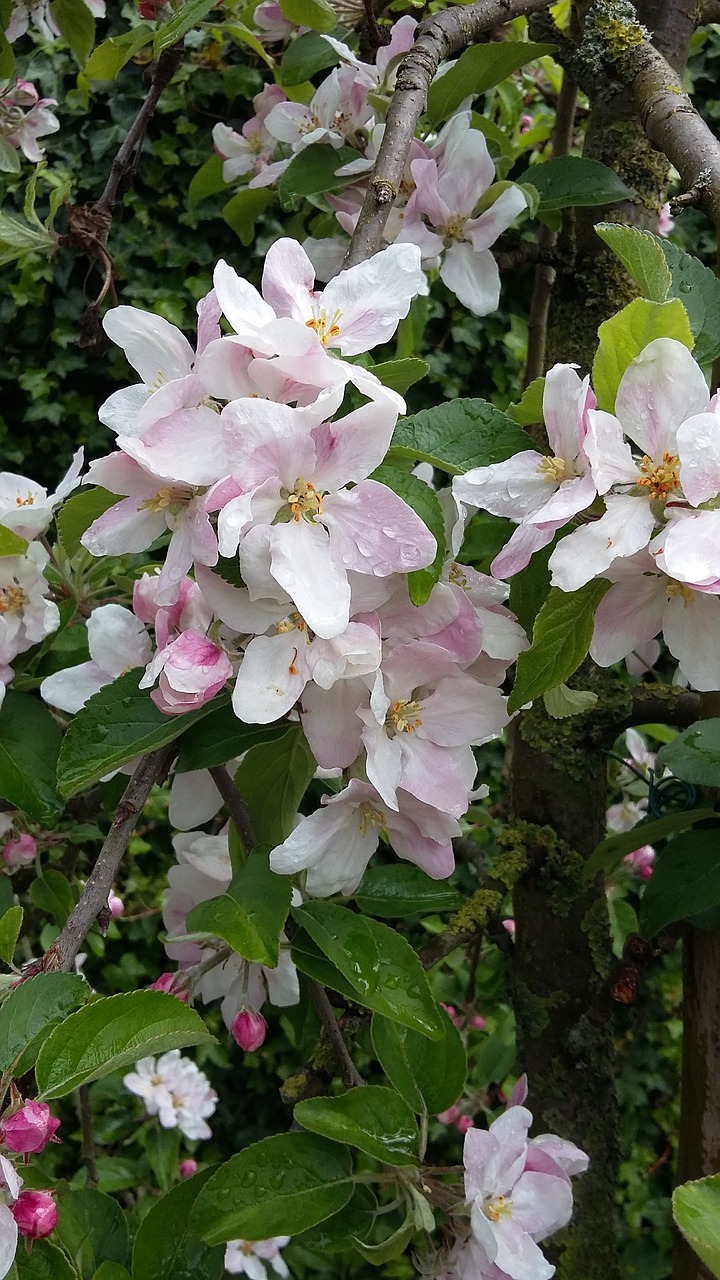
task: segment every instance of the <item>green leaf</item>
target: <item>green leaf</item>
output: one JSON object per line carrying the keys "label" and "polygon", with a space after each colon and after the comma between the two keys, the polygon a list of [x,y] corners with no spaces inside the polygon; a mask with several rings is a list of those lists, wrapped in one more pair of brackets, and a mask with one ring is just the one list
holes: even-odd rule
{"label": "green leaf", "polygon": [[534,554],[526,568],[512,578],[510,585],[510,593],[508,605],[527,634],[531,636],[537,616],[550,592],[550,572],[547,563],[556,543],[555,538],[552,543]]}
{"label": "green leaf", "polygon": [[234,758],[242,755],[253,746],[274,741],[287,732],[287,723],[282,721],[266,725],[247,725],[238,719],[230,705],[215,710],[183,735],[175,769],[176,773],[206,769],[225,764]]}
{"label": "green leaf", "polygon": [[158,1186],[163,1191],[168,1191],[179,1180],[179,1157],[181,1137],[180,1130],[176,1128],[166,1129],[161,1126],[151,1126],[146,1129],[143,1140],[146,1155]]}
{"label": "green leaf", "polygon": [[141,670],[135,669],[125,673],[92,697],[73,719],[64,737],[57,764],[57,781],[61,792],[67,799],[134,758],[152,751],[172,741],[187,729],[223,703],[216,698],[198,710],[179,717],[165,715],[156,708],[147,691],[138,689]]}
{"label": "green leaf", "polygon": [[85,980],[76,975],[50,973],[35,976],[24,981],[9,994],[0,1007],[0,1074],[6,1076],[22,1054],[24,1070],[32,1066],[43,1039],[55,1025],[77,1008],[91,991]]}
{"label": "green leaf", "polygon": [[0,918],[0,957],[9,967],[12,963],[13,957],[23,920],[23,909],[20,905],[10,907]]}
{"label": "green leaf", "polygon": [[91,81],[114,81],[121,69],[143,48],[152,40],[155,28],[148,23],[141,23],[129,31],[107,39],[94,49],[84,69],[84,76]]}
{"label": "green leaf", "polygon": [[446,119],[455,112],[466,97],[483,94],[525,64],[556,51],[554,45],[508,40],[475,45],[465,50],[455,64],[443,75],[434,80],[430,86],[427,99],[427,113],[432,123],[436,124]]}
{"label": "green leaf", "polygon": [[235,774],[235,784],[247,807],[256,840],[273,848],[282,843],[292,830],[299,804],[316,769],[316,763],[300,726],[293,725],[277,740],[252,747],[248,751]]}
{"label": "green leaf", "polygon": [[[47,1240],[33,1241],[32,1252],[28,1254],[24,1248],[18,1249],[15,1262],[16,1273],[19,1280],[77,1280],[78,1274],[72,1266],[63,1252]],[[13,1272],[10,1276],[12,1280]]]}
{"label": "green leaf", "polygon": [[[280,66],[280,84],[289,87],[307,83],[317,72],[338,64],[339,55],[327,41],[323,40],[316,31],[309,31],[292,41],[283,54]],[[341,28],[337,34],[340,39],[346,34]]]}
{"label": "green leaf", "polygon": [[397,1230],[379,1244],[375,1245],[369,1245],[353,1236],[352,1244],[362,1258],[374,1266],[380,1266],[401,1256],[405,1251],[415,1232],[415,1223],[413,1215],[408,1207],[405,1220]]}
{"label": "green leaf", "polygon": [[656,766],[660,774],[666,768],[684,781],[700,786],[720,787],[720,719],[712,718],[694,723],[661,748],[657,757]]}
{"label": "green leaf", "polygon": [[352,1089],[337,1097],[317,1097],[298,1103],[294,1110],[294,1118],[305,1129],[338,1142],[346,1142],[387,1165],[416,1164],[418,1159],[418,1133],[417,1124],[412,1110],[396,1091],[385,1087],[369,1085]]}
{"label": "green leaf", "polygon": [[6,37],[3,30],[0,30],[0,78],[10,80],[15,76],[16,61],[13,49]]}
{"label": "green leaf", "polygon": [[83,1280],[92,1280],[97,1269],[105,1260],[124,1265],[129,1259],[129,1232],[123,1213],[118,1203],[109,1196],[95,1189],[82,1189],[62,1195],[58,1202],[58,1223],[56,1229],[57,1237],[69,1254]]}
{"label": "green leaf", "polygon": [[442,1015],[431,994],[421,963],[411,945],[394,930],[370,918],[358,915],[341,906],[327,902],[311,902],[292,909],[292,915],[308,933],[356,992],[358,1003],[412,1028],[432,1040],[442,1039],[444,1032]]}
{"label": "green leaf", "polygon": [[109,1261],[104,1261],[95,1273],[92,1280],[131,1280],[130,1272],[123,1266],[115,1262]]}
{"label": "green leaf", "polygon": [[217,1167],[202,1171],[173,1189],[153,1206],[140,1225],[133,1248],[133,1280],[219,1280],[223,1273],[224,1250],[220,1247],[211,1248],[190,1234],[189,1227],[190,1216],[199,1195]]}
{"label": "green leaf", "polygon": [[244,188],[236,193],[225,205],[222,212],[223,219],[239,237],[245,247],[253,243],[256,220],[275,199],[275,192],[269,188],[260,188],[256,189]]}
{"label": "green leaf", "polygon": [[0,212],[0,248],[12,251],[0,253],[0,261],[7,262],[25,253],[35,252],[48,257],[53,253],[57,246],[56,237],[50,231],[42,230],[35,226],[30,226],[24,219]]}
{"label": "green leaf", "polygon": [[310,936],[304,929],[300,929],[293,938],[291,946],[291,957],[298,970],[344,996],[349,1001],[360,1001],[356,991],[352,985],[327,958]]}
{"label": "green leaf", "polygon": [[258,849],[250,855],[223,894],[198,904],[187,917],[186,928],[189,933],[206,932],[226,942],[246,960],[273,968],[277,966],[279,958],[279,935],[285,923],[290,905],[292,887],[290,877],[274,874],[269,867],[269,852]]}
{"label": "green leaf", "polygon": [[153,56],[156,60],[162,52],[183,39],[186,34],[200,23],[218,4],[220,0],[185,0],[167,22],[162,23],[155,33],[153,44]]}
{"label": "green leaf", "polygon": [[407,358],[374,365],[371,371],[386,386],[403,396],[411,386],[426,376],[430,366],[423,360],[415,358]]}
{"label": "green leaf", "polygon": [[654,339],[664,337],[676,339],[692,350],[693,338],[686,311],[682,303],[675,299],[660,304],[638,298],[634,300],[618,313],[600,325],[598,332],[600,340],[593,367],[592,381],[600,409],[613,412],[618,388],[623,375],[634,358]]}
{"label": "green leaf", "polygon": [[135,991],[97,1000],[72,1015],[51,1033],[41,1049],[36,1066],[36,1078],[39,1092],[43,1098],[63,1097],[84,1082],[100,1078],[119,1068],[134,1064],[141,1057],[214,1041],[198,1014],[171,995],[156,991]]}
{"label": "green leaf", "polygon": [[236,43],[249,49],[264,61],[269,68],[274,69],[275,61],[268,53],[256,34],[242,22],[225,20],[222,27],[223,34],[230,37]]}
{"label": "green leaf", "polygon": [[0,526],[0,557],[22,555],[27,551],[28,544],[27,541],[11,530],[1,525]]}
{"label": "green leaf", "polygon": [[720,356],[720,281],[713,271],[699,260],[665,239],[660,239],[660,246],[672,276],[670,297],[680,300],[686,308],[691,329],[695,339],[693,354],[698,363],[704,366],[711,363]]}
{"label": "green leaf", "polygon": [[646,885],[640,908],[641,930],[645,936],[651,936],[669,924],[690,917],[720,904],[720,843],[717,827],[692,832],[674,839],[657,856],[653,865],[653,875]]}
{"label": "green leaf", "polygon": [[20,172],[21,166],[18,150],[14,147],[4,138],[0,138],[0,172],[16,174]]}
{"label": "green leaf", "polygon": [[351,1156],[345,1148],[309,1133],[292,1132],[271,1137],[246,1147],[220,1168],[201,1191],[196,1201],[190,1224],[191,1232],[213,1245],[234,1239],[257,1240],[280,1234],[294,1235],[324,1220],[344,1207],[353,1195]]}
{"label": "green leaf", "polygon": [[556,719],[563,719],[585,713],[598,702],[598,695],[592,691],[571,689],[566,684],[562,683],[543,693],[543,702],[548,715]]}
{"label": "green leaf", "polygon": [[546,377],[537,377],[525,389],[519,402],[508,406],[507,415],[517,424],[521,426],[528,426],[543,422],[543,400]]}
{"label": "green leaf", "polygon": [[38,699],[23,693],[9,692],[0,711],[0,796],[25,813],[33,820],[51,825],[62,811],[63,804],[55,789],[57,764],[61,738],[59,727],[49,711]]}
{"label": "green leaf", "polygon": [[369,1186],[362,1184],[357,1184],[350,1200],[346,1206],[336,1214],[295,1237],[293,1243],[323,1255],[330,1253],[347,1251],[349,1237],[356,1236],[363,1238],[371,1233],[376,1220],[377,1201]]}
{"label": "green leaf", "polygon": [[336,150],[324,144],[317,143],[308,147],[296,155],[279,180],[277,188],[281,204],[286,209],[307,196],[343,190],[348,184],[349,179],[336,177],[336,170],[346,164],[357,159],[358,153],[354,148],[342,147]]}
{"label": "green leaf", "polygon": [[386,461],[391,464],[398,458],[427,462],[451,475],[461,474],[470,469],[503,461],[517,453],[534,447],[531,440],[509,417],[485,400],[460,398],[399,420]]}
{"label": "green leaf", "polygon": [[223,159],[215,153],[195,172],[188,189],[188,207],[193,207],[210,196],[226,190],[228,185],[223,178]]}
{"label": "green leaf", "polygon": [[720,1173],[677,1187],[673,1193],[672,1202],[674,1219],[682,1234],[705,1265],[715,1277],[720,1277]]}
{"label": "green leaf", "polygon": [[370,478],[384,484],[404,500],[417,514],[435,538],[437,546],[436,554],[431,566],[408,573],[408,590],[412,602],[418,606],[425,603],[441,574],[446,556],[445,526],[443,513],[436,492],[420,478],[392,466],[382,465],[373,472]]}
{"label": "green leaf", "polygon": [[445,1012],[442,1016],[444,1038],[433,1043],[409,1029],[375,1013],[372,1020],[372,1036],[373,1048],[383,1070],[395,1088],[416,1112],[435,1115],[453,1105],[464,1089],[467,1073],[466,1052],[457,1028]]}
{"label": "green leaf", "polygon": [[609,874],[619,866],[625,856],[645,844],[652,844],[696,823],[716,816],[713,810],[708,808],[699,808],[686,811],[670,813],[660,818],[646,822],[642,821],[629,831],[612,834],[600,843],[587,860],[584,870],[585,879],[591,879],[599,873]]}
{"label": "green leaf", "polygon": [[418,867],[408,863],[398,863],[384,866],[374,866],[367,870],[354,895],[357,905],[363,913],[373,916],[396,918],[434,912],[455,911],[464,905],[466,899],[447,881],[433,879]]}
{"label": "green leaf", "polygon": [[83,0],[53,0],[52,15],[64,40],[68,43],[79,64],[84,67],[93,48],[95,37],[95,19]]}
{"label": "green leaf", "polygon": [[570,207],[603,205],[630,198],[633,193],[609,167],[594,159],[569,155],[554,158],[532,166],[516,179],[519,184],[531,184],[537,189],[540,198],[538,212],[543,213]]}
{"label": "green leaf", "polygon": [[72,888],[65,876],[54,868],[49,868],[31,884],[29,892],[32,903],[42,912],[53,917],[56,924],[61,930],[76,904]]}
{"label": "green leaf", "polygon": [[611,584],[607,579],[593,579],[576,592],[566,593],[557,588],[552,588],[535,621],[531,648],[521,653],[518,658],[515,683],[508,702],[508,710],[512,713],[568,679],[575,671],[587,654],[593,636],[595,610]]}
{"label": "green leaf", "polygon": [[322,33],[331,33],[337,25],[337,17],[331,5],[325,0],[280,0],[280,5],[283,15],[291,22],[298,26],[311,28],[311,30]]}
{"label": "green leaf", "polygon": [[101,487],[84,489],[66,500],[56,515],[56,523],[58,538],[63,549],[70,559],[81,550],[80,539],[93,522],[106,512],[110,507],[123,500],[119,495],[113,494]]}
{"label": "green leaf", "polygon": [[594,230],[621,261],[635,281],[646,299],[659,303],[666,301],[672,282],[672,276],[664,255],[660,239],[648,231],[615,223],[597,223]]}

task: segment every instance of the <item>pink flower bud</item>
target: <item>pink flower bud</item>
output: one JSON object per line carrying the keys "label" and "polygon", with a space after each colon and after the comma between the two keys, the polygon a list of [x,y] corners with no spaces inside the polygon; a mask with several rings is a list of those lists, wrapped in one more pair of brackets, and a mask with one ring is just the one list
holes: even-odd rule
{"label": "pink flower bud", "polygon": [[53,1117],[47,1104],[27,1099],[20,1110],[2,1120],[0,1124],[0,1139],[10,1151],[26,1154],[41,1152],[60,1125],[59,1119]]}
{"label": "pink flower bud", "polygon": [[195,1175],[198,1169],[198,1164],[193,1158],[187,1158],[180,1163],[180,1176],[184,1179],[188,1179]]}
{"label": "pink flower bud", "polygon": [[188,1003],[188,991],[180,986],[180,975],[176,973],[167,972],[160,975],[147,989],[159,991],[174,995],[184,1003]]}
{"label": "pink flower bud", "polygon": [[252,1052],[258,1049],[264,1042],[267,1030],[267,1023],[262,1015],[252,1010],[242,1009],[235,1018],[232,1028],[232,1034],[237,1044],[246,1052]]}
{"label": "pink flower bud", "polygon": [[21,1235],[29,1239],[41,1239],[50,1235],[56,1226],[58,1217],[57,1209],[50,1193],[42,1191],[24,1190],[19,1195],[15,1203],[9,1206]]}
{"label": "pink flower bud", "polygon": [[645,845],[625,856],[623,862],[631,868],[639,879],[646,881],[652,876],[653,870],[653,863],[655,859],[655,851],[653,847],[649,845]]}
{"label": "pink flower bud", "polygon": [[457,1105],[452,1105],[451,1107],[440,1113],[439,1113],[437,1118],[444,1124],[456,1124],[460,1117],[461,1113]]}
{"label": "pink flower bud", "polygon": [[519,132],[521,135],[527,132],[533,126],[533,117],[528,114],[522,114],[519,123]]}
{"label": "pink flower bud", "polygon": [[112,890],[111,890],[107,900],[108,907],[113,918],[123,915],[125,909],[123,900]]}
{"label": "pink flower bud", "polygon": [[36,841],[32,836],[23,832],[21,835],[7,842],[4,847],[2,853],[3,860],[12,869],[34,862],[36,854]]}
{"label": "pink flower bud", "polygon": [[171,715],[184,714],[200,707],[213,698],[233,674],[232,664],[223,649],[196,630],[186,630],[176,639],[169,642],[155,657],[140,682],[140,688],[148,687],[159,676],[158,688],[152,690],[151,698],[161,712]]}
{"label": "pink flower bud", "polygon": [[481,1015],[474,1015],[470,1020],[470,1027],[477,1030],[483,1030],[487,1027],[486,1021]]}
{"label": "pink flower bud", "polygon": [[514,919],[509,918],[502,921],[502,926],[514,941],[516,928]]}
{"label": "pink flower bud", "polygon": [[473,1127],[473,1122],[472,1117],[466,1115],[464,1116],[460,1116],[455,1123],[455,1126],[459,1133],[464,1135],[469,1129]]}

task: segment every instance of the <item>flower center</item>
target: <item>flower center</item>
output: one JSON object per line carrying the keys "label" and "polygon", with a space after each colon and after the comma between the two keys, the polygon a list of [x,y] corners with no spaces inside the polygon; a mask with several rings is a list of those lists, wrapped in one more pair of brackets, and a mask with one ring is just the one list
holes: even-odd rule
{"label": "flower center", "polygon": [[483,1214],[492,1222],[499,1222],[502,1217],[510,1218],[512,1215],[512,1204],[505,1196],[499,1195],[497,1196],[490,1196],[485,1199],[483,1203],[482,1210]]}
{"label": "flower center", "polygon": [[461,565],[454,561],[450,567],[448,575],[449,581],[466,591],[468,590],[468,581],[465,572],[465,566]]}
{"label": "flower center", "polygon": [[306,321],[306,326],[314,330],[317,334],[322,344],[326,346],[333,342],[339,337],[341,330],[338,322],[341,316],[341,312],[337,309],[329,321],[325,309],[322,309],[319,316]]}
{"label": "flower center", "polygon": [[27,602],[28,598],[22,589],[16,584],[10,584],[4,587],[0,587],[0,614],[17,614]]}
{"label": "flower center", "polygon": [[549,483],[562,483],[567,477],[567,465],[564,459],[557,457],[545,457],[539,464],[537,469]]}
{"label": "flower center", "polygon": [[677,598],[681,598],[686,608],[689,605],[693,597],[693,591],[687,584],[676,581],[671,581],[667,587],[667,593],[668,599]]}
{"label": "flower center", "polygon": [[361,834],[365,834],[369,826],[376,826],[380,828],[385,825],[386,818],[384,812],[376,808],[368,801],[364,801],[359,807],[358,812],[359,827]]}
{"label": "flower center", "polygon": [[316,490],[312,484],[305,481],[303,477],[298,477],[292,491],[287,496],[287,501],[292,515],[292,519],[298,522],[302,519],[311,524],[315,522],[315,517],[323,514],[322,501],[322,493]]}
{"label": "flower center", "polygon": [[423,708],[419,702],[406,699],[400,699],[393,703],[386,714],[385,727],[390,737],[394,737],[396,733],[406,733],[411,734],[422,726],[422,720],[418,714]]}
{"label": "flower center", "polygon": [[320,127],[320,122],[317,116],[313,113],[305,120],[299,123],[299,133],[302,135],[309,133]]}
{"label": "flower center", "polygon": [[27,497],[23,499],[19,496],[16,497],[15,502],[17,507],[31,506],[34,505],[34,495],[28,493]]}
{"label": "flower center", "polygon": [[185,490],[171,486],[164,486],[158,490],[154,496],[145,500],[141,505],[140,509],[149,511],[154,514],[160,513],[175,504],[187,501],[189,496]]}
{"label": "flower center", "polygon": [[461,241],[465,238],[464,230],[467,218],[460,215],[453,215],[448,220],[445,227],[445,233],[448,238]]}
{"label": "flower center", "polygon": [[677,456],[665,451],[661,462],[655,464],[647,455],[643,456],[640,468],[642,475],[638,482],[639,486],[648,489],[650,499],[665,499],[671,491],[679,489],[680,485],[678,471],[679,460]]}

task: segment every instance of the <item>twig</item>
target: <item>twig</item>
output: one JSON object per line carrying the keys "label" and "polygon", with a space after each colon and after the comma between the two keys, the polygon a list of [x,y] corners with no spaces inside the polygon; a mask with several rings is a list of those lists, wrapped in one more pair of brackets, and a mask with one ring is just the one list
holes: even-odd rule
{"label": "twig", "polygon": [[387,113],[384,135],[370,179],[367,194],[343,266],[347,268],[368,259],[381,247],[384,228],[401,183],[410,147],[418,121],[425,107],[429,85],[441,62],[510,20],[548,7],[550,0],[477,0],[472,4],[455,6],[424,21],[417,30],[415,44],[402,60],[397,71],[396,86]]}
{"label": "twig", "polygon": [[99,1180],[96,1162],[96,1151],[94,1135],[93,1120],[87,1084],[83,1084],[78,1089],[76,1094],[78,1115],[81,1123],[82,1135],[82,1143],[81,1158],[86,1167],[88,1176],[87,1182],[89,1187],[96,1188]]}
{"label": "twig", "polygon": [[347,1089],[362,1086],[366,1083],[356,1067],[346,1045],[325,988],[314,979],[306,978],[309,994],[324,1030],[333,1047],[343,1083]]}
{"label": "twig", "polygon": [[619,734],[623,729],[640,724],[657,723],[670,725],[681,729],[689,726],[700,718],[701,701],[698,693],[671,685],[641,684],[633,687],[631,691],[632,702],[630,714],[623,723],[613,726],[613,733]]}
{"label": "twig", "polygon": [[256,842],[251,820],[246,804],[224,766],[212,767],[209,771],[235,825],[238,834],[246,852],[250,853],[255,846]]}
{"label": "twig", "polygon": [[39,971],[73,972],[76,957],[84,939],[106,903],[138,818],[154,784],[163,780],[177,749],[177,743],[172,743],[142,758],[120,800],[116,815],[80,898],[58,937],[45,954],[39,966]]}

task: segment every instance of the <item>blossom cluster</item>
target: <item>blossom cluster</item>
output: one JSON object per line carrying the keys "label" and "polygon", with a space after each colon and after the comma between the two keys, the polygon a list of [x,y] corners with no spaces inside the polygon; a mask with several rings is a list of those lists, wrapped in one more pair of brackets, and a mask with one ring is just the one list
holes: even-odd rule
{"label": "blossom cluster", "polygon": [[42,160],[44,152],[38,142],[38,138],[57,132],[61,124],[51,109],[58,102],[51,98],[41,98],[35,86],[27,80],[19,79],[0,90],[0,139],[13,149],[20,149],[28,160],[36,164]]}
{"label": "blossom cluster", "polygon": [[547,457],[531,449],[517,454],[506,462],[472,470],[452,482],[457,500],[515,521],[517,528],[491,566],[492,573],[504,579],[518,572],[572,520],[580,525],[558,541],[549,559],[552,585],[573,593],[596,577],[612,583],[597,609],[590,655],[600,666],[610,666],[635,653],[661,634],[680,667],[681,677],[697,690],[717,689],[720,679],[720,651],[714,641],[720,621],[720,511],[720,404],[717,394],[711,397],[702,370],[684,344],[673,338],[659,337],[645,346],[626,368],[618,387],[613,413],[599,409],[588,378],[581,381],[572,365],[556,365],[546,376],[543,410],[551,453]]}
{"label": "blossom cluster", "polygon": [[0,1280],[8,1274],[13,1266],[19,1234],[29,1241],[49,1237],[56,1225],[58,1216],[52,1193],[45,1191],[22,1189],[23,1181],[11,1157],[20,1155],[26,1163],[29,1155],[42,1152],[48,1142],[57,1142],[55,1135],[60,1123],[58,1119],[52,1116],[48,1105],[29,1099],[23,1100],[14,1088],[11,1104],[0,1118],[0,1145],[7,1154],[0,1154]]}
{"label": "blossom cluster", "polygon": [[[25,35],[31,24],[43,40],[52,42],[60,36],[60,31],[52,11],[52,0],[13,0],[10,22],[5,32],[6,37],[11,43]],[[106,0],[82,0],[94,17],[101,18],[106,14]]]}
{"label": "blossom cluster", "polygon": [[214,1113],[217,1103],[217,1096],[206,1077],[192,1060],[182,1056],[177,1048],[167,1052],[157,1059],[150,1057],[144,1058],[137,1063],[134,1071],[124,1076],[123,1081],[128,1090],[143,1099],[148,1116],[158,1116],[161,1126],[166,1129],[177,1128],[190,1140],[209,1139],[212,1135],[207,1120]]}
{"label": "blossom cluster", "polygon": [[[327,75],[308,104],[289,101],[280,86],[268,85],[253,100],[255,114],[237,131],[220,122],[213,130],[214,146],[223,160],[223,178],[229,183],[246,178],[250,188],[273,185],[281,178],[295,156],[316,143],[336,149],[352,147],[359,157],[338,166],[335,176],[348,180],[344,191],[326,196],[341,231],[353,234],[384,132],[383,116],[394,87],[398,62],[413,45],[417,20],[404,16],[391,27],[388,44],[378,48],[374,65],[363,61],[343,42],[324,36],[342,62]],[[495,183],[495,169],[482,131],[472,127],[472,112],[463,105],[440,131],[412,141],[399,193],[383,233],[388,243],[412,243],[420,248],[425,272],[438,270],[443,283],[476,315],[485,315],[497,309],[500,289],[499,271],[489,247],[527,209],[526,193],[515,183]],[[342,236],[319,240],[311,238],[304,243],[321,279],[329,279],[339,270],[348,243]],[[267,40],[284,40],[289,24],[268,12],[269,6],[261,5],[254,15]]]}
{"label": "blossom cluster", "polygon": [[[626,764],[620,769],[617,779],[623,798],[608,808],[606,816],[608,831],[618,833],[633,830],[637,824],[646,818],[648,806],[647,788],[651,782],[655,761],[655,753],[649,751],[642,735],[637,730],[630,728],[625,735],[627,754]],[[652,875],[655,851],[651,845],[645,843],[624,857],[624,863],[640,881],[647,881]]]}

